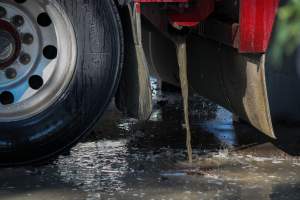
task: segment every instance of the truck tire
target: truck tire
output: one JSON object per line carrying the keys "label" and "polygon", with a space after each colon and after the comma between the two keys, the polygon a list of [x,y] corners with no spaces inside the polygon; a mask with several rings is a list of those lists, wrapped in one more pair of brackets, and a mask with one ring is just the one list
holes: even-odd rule
{"label": "truck tire", "polygon": [[8,1],[0,0],[0,165],[15,165],[26,164],[43,160],[52,157],[76,144],[80,138],[91,130],[111,100],[118,84],[123,60],[123,38],[122,27],[116,6],[112,0],[55,0],[51,1],[45,0],[16,0]]}

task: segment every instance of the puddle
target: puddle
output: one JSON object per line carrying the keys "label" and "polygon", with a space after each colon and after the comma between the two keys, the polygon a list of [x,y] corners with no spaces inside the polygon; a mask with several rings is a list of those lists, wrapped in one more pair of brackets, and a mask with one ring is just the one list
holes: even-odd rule
{"label": "puddle", "polygon": [[[288,138],[282,137],[286,143],[282,144],[268,139],[246,124],[233,124],[230,113],[200,97],[195,96],[191,100],[191,127],[194,164],[187,163],[185,140],[185,132],[181,98],[177,95],[173,95],[170,101],[162,97],[164,103],[157,105],[150,120],[142,123],[132,119],[124,119],[114,108],[110,108],[93,133],[80,143],[54,161],[45,165],[19,168],[0,169],[0,200],[19,200],[61,199],[70,200],[78,199],[131,200],[141,199],[154,200],[181,200],[185,199],[200,200],[220,199],[224,200],[241,199],[250,200],[254,199],[269,200],[285,199],[292,200],[300,199],[300,165],[299,152],[297,138],[290,139],[290,131],[286,128],[281,129],[286,133]],[[159,94],[155,101],[161,101]]]}

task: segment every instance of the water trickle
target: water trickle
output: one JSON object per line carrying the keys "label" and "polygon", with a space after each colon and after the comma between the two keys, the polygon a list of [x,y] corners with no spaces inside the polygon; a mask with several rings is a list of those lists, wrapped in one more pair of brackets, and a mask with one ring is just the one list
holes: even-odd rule
{"label": "water trickle", "polygon": [[177,57],[178,61],[180,78],[181,84],[181,88],[183,100],[184,108],[184,115],[186,127],[186,143],[188,155],[188,159],[191,164],[192,162],[192,154],[191,135],[189,117],[189,104],[188,102],[189,98],[189,94],[187,70],[187,55],[186,42],[185,38],[178,38],[176,39],[177,51]]}

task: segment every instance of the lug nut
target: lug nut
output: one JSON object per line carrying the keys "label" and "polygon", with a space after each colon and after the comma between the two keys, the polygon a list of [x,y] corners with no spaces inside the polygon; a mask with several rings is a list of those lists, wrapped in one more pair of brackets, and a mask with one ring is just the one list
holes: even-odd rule
{"label": "lug nut", "polygon": [[12,22],[15,26],[19,27],[23,25],[24,23],[24,18],[22,16],[18,15],[17,15],[12,18]]}
{"label": "lug nut", "polygon": [[6,77],[9,79],[15,79],[17,75],[17,74],[16,70],[12,68],[8,68],[5,72]]}
{"label": "lug nut", "polygon": [[30,55],[26,53],[25,53],[21,54],[21,55],[19,59],[20,62],[24,65],[26,65],[30,63],[31,59]]}
{"label": "lug nut", "polygon": [[33,36],[29,33],[25,33],[22,37],[22,41],[23,43],[28,45],[32,44],[34,40]]}
{"label": "lug nut", "polygon": [[0,6],[0,18],[1,18],[5,17],[7,13],[6,9]]}

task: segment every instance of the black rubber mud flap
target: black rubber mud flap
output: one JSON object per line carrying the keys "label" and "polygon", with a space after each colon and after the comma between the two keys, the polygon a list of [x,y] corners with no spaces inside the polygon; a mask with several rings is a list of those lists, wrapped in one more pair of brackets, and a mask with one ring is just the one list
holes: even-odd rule
{"label": "black rubber mud flap", "polygon": [[124,66],[122,74],[121,80],[118,91],[116,97],[116,104],[119,109],[124,113],[131,117],[136,118],[140,120],[147,120],[150,116],[152,112],[152,94],[151,89],[149,68],[148,65],[142,44],[141,25],[141,19],[140,13],[136,12],[135,7],[132,3],[127,6],[122,8],[122,19],[125,38],[125,57]]}
{"label": "black rubber mud flap", "polygon": [[223,106],[250,123],[256,128],[270,137],[275,138],[271,119],[265,75],[265,55],[258,54],[256,55],[240,54],[234,49],[200,37],[193,36],[188,39],[188,59],[190,84],[192,88],[202,95]]}
{"label": "black rubber mud flap", "polygon": [[265,70],[265,55],[259,55],[251,57],[244,57],[245,61],[243,65],[235,67],[236,66],[232,63],[225,57],[222,60],[227,69],[223,71],[224,75],[224,84],[227,94],[230,99],[230,103],[233,110],[236,113],[241,117],[249,122],[260,131],[273,138],[275,138],[271,117],[267,89],[266,85]]}

